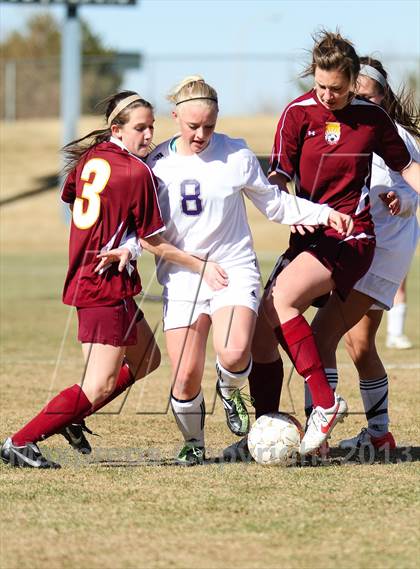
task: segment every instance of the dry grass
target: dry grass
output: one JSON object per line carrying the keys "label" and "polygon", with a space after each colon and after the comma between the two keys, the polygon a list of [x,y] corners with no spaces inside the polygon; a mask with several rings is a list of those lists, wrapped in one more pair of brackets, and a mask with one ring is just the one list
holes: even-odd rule
{"label": "dry grass", "polygon": [[[57,472],[15,471],[3,466],[0,471],[2,481],[1,556],[2,567],[113,568],[148,567],[153,568],[258,568],[262,567],[319,568],[416,568],[418,544],[418,463],[349,465],[312,468],[263,468],[253,464],[210,464],[202,468],[184,469],[172,466],[171,459],[180,442],[171,414],[166,414],[170,368],[160,339],[164,356],[161,368],[133,389],[121,414],[93,416],[88,423],[102,438],[91,437],[95,451],[89,458],[76,456],[61,437],[52,437],[42,448],[61,457],[64,468]],[[57,190],[45,194],[2,208],[1,239],[1,377],[2,413],[0,434],[2,439],[33,415],[53,393],[81,378],[81,355],[75,339],[75,321],[71,322],[59,365],[57,360],[69,312],[59,299],[66,266],[67,229],[57,204]],[[8,144],[3,153],[1,173],[1,197],[30,189],[36,178],[57,170],[58,126],[55,122],[29,122],[1,127]],[[399,442],[418,446],[418,349],[400,353],[383,347],[384,329],[380,330],[379,345],[390,371],[392,429]],[[270,270],[275,254],[285,246],[286,230],[269,224],[250,207],[251,223],[264,275]],[[251,146],[260,153],[271,140],[275,118],[256,117],[255,121],[224,121],[219,130],[250,139]],[[207,444],[211,458],[234,439],[227,431],[221,406],[216,403],[215,412],[207,416]],[[345,354],[340,347],[341,392],[348,400],[352,411],[362,411],[355,373]],[[409,280],[410,306],[407,331],[419,346],[419,264],[417,258]],[[302,382],[295,374],[291,378],[292,401],[284,389],[281,408],[291,411],[294,405],[302,421]],[[365,422],[362,414],[352,416],[335,430],[333,442],[356,432]],[[213,352],[210,347],[203,386],[209,410],[214,398]],[[160,304],[146,302],[144,309],[152,325],[160,321]],[[152,274],[152,260],[142,257],[142,273]],[[167,136],[172,127],[159,119],[162,136]],[[84,119],[83,131],[98,124],[91,119]],[[266,134],[256,141],[248,135],[260,131]],[[119,409],[116,401],[110,410]]]}

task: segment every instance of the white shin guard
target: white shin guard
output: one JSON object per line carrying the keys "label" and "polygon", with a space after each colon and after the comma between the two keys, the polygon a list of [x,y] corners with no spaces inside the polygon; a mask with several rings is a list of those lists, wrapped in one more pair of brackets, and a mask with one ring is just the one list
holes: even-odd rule
{"label": "white shin guard", "polygon": [[233,391],[237,389],[242,390],[247,384],[247,380],[252,368],[253,362],[251,358],[249,363],[247,367],[244,371],[238,373],[230,371],[223,367],[218,357],[217,356],[216,363],[216,368],[219,381],[220,390],[223,396],[227,398],[231,397]]}
{"label": "white shin guard", "polygon": [[184,401],[178,400],[171,396],[171,406],[178,426],[183,436],[185,441],[197,441],[197,446],[204,447],[204,435],[205,413],[205,402],[201,389],[197,396],[191,400]]}

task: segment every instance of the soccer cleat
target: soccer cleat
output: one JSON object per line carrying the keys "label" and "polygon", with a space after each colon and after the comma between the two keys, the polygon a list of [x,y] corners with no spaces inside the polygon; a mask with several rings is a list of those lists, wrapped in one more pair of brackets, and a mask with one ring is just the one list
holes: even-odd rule
{"label": "soccer cleat", "polygon": [[339,444],[339,448],[347,450],[355,449],[360,448],[364,446],[372,445],[376,450],[383,450],[387,448],[391,450],[396,448],[396,443],[394,438],[391,432],[386,432],[383,436],[379,437],[375,437],[370,434],[366,428],[363,428],[360,433],[356,436],[352,438],[342,440]]}
{"label": "soccer cleat", "polygon": [[13,467],[23,467],[43,469],[58,469],[62,467],[59,464],[49,460],[44,457],[36,444],[32,443],[28,443],[23,446],[15,446],[9,436],[3,444],[0,451],[0,455],[3,462]]}
{"label": "soccer cleat", "polygon": [[403,350],[405,349],[409,349],[413,347],[412,343],[406,335],[402,335],[396,336],[388,335],[386,341],[386,346],[387,348]]}
{"label": "soccer cleat", "polygon": [[190,466],[203,465],[205,458],[205,451],[204,447],[199,446],[195,445],[196,441],[192,440],[193,441],[187,441],[184,446],[179,453],[175,460],[176,464],[189,467]]}
{"label": "soccer cleat", "polygon": [[252,457],[248,447],[248,437],[246,436],[240,440],[225,448],[222,455],[224,461],[229,462],[249,462],[254,460]]}
{"label": "soccer cleat", "polygon": [[307,422],[307,429],[300,446],[300,455],[311,453],[322,446],[330,436],[333,429],[337,423],[343,421],[347,413],[347,404],[345,400],[338,395],[334,393],[335,403],[331,408],[325,409],[319,406],[314,408]]}
{"label": "soccer cleat", "polygon": [[[321,444],[319,448],[318,448],[310,454],[312,455],[320,458],[323,460],[327,460],[330,456],[330,447],[327,439],[326,441]],[[304,433],[305,432],[306,433],[308,426],[311,411],[307,417]],[[313,407],[309,408],[313,410]],[[306,410],[305,408],[305,412],[306,414]]]}
{"label": "soccer cleat", "polygon": [[222,402],[225,410],[227,423],[230,430],[237,436],[245,436],[249,432],[250,424],[248,412],[244,401],[244,397],[239,389],[234,389],[230,397],[224,397],[221,391],[220,384],[220,380],[217,380],[216,387],[216,391]]}
{"label": "soccer cleat", "polygon": [[94,434],[86,425],[84,419],[80,423],[70,424],[63,428],[60,432],[65,438],[73,448],[82,454],[90,454],[92,450],[90,445],[84,434],[86,432],[93,435]]}

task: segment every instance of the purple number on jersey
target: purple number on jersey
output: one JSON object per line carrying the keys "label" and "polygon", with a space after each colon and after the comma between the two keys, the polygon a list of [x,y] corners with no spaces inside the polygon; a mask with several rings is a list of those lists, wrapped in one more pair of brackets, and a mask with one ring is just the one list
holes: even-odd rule
{"label": "purple number on jersey", "polygon": [[201,214],[203,208],[202,205],[202,201],[200,198],[200,183],[196,180],[186,180],[181,183],[181,193],[182,197],[181,202],[181,207],[184,214],[188,215],[192,215],[196,216]]}

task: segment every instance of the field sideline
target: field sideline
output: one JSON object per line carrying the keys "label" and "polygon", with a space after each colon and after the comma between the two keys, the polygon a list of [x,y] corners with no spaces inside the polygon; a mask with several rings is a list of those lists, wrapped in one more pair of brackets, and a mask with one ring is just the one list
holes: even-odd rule
{"label": "field sideline", "polygon": [[[1,566],[9,568],[95,568],[250,568],[401,568],[417,568],[419,480],[419,381],[420,263],[417,255],[409,279],[409,311],[407,331],[416,348],[402,353],[384,348],[384,325],[379,332],[379,349],[389,367],[392,429],[399,443],[413,447],[404,458],[413,459],[397,463],[376,460],[300,468],[264,468],[255,464],[212,464],[190,469],[177,468],[171,460],[181,442],[171,414],[166,413],[170,374],[159,325],[161,308],[158,302],[145,302],[143,308],[152,327],[156,324],[163,355],[162,366],[148,378],[134,387],[121,411],[118,399],[109,409],[115,413],[90,417],[88,425],[102,437],[90,437],[94,451],[90,458],[75,455],[62,437],[54,436],[41,447],[62,460],[63,470],[54,472],[18,471],[1,465]],[[66,265],[67,228],[54,190],[0,209],[1,285],[1,441],[35,413],[58,390],[79,380],[82,372],[81,351],[75,339],[75,319],[60,300]],[[30,190],[40,177],[57,171],[58,121],[30,121],[1,125],[2,153],[0,176],[0,198]],[[355,372],[342,346],[338,353],[341,392],[348,400],[352,415],[333,432],[333,447],[343,437],[355,434],[364,423]],[[264,276],[269,272],[278,250],[284,249],[288,231],[269,223],[250,206],[250,221]],[[251,119],[223,119],[218,130],[246,138],[257,154],[269,152],[275,117],[258,117]],[[207,418],[207,445],[212,459],[235,438],[226,429],[222,406],[218,402]],[[282,409],[293,412],[303,421],[302,381],[293,373],[290,382],[291,397],[283,390]],[[203,388],[209,411],[214,397],[214,355],[210,345]],[[146,254],[139,260],[144,282],[151,294],[159,295],[159,287],[153,278],[153,260]],[[171,131],[170,123],[158,120],[157,142]],[[97,120],[84,118],[82,132],[97,125]]]}

